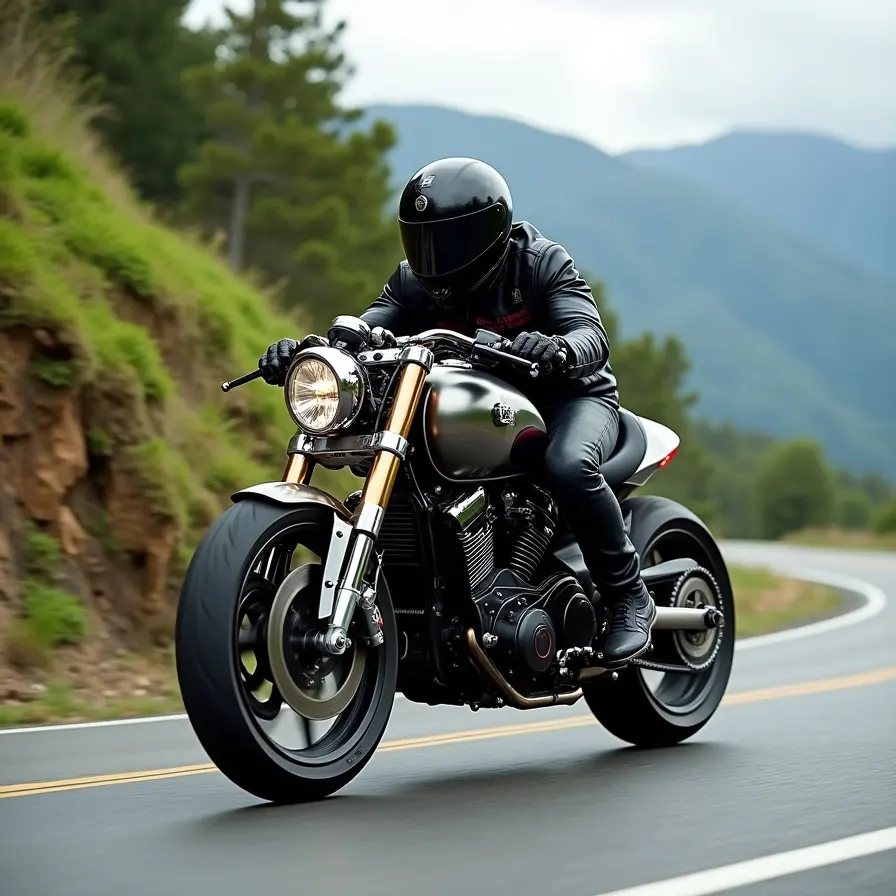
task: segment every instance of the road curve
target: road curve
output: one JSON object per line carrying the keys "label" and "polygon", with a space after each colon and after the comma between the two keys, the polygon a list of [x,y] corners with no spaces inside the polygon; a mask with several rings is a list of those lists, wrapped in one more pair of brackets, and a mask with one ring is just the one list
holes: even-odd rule
{"label": "road curve", "polygon": [[896,726],[896,554],[827,551],[733,542],[723,547],[730,560],[772,564],[784,571],[866,581],[866,607],[841,623],[744,643],[738,649],[727,703],[695,739],[672,750],[653,752],[628,749],[596,725],[583,705],[531,713],[432,709],[398,701],[383,748],[354,783],[325,803],[304,807],[263,806],[207,766],[207,759],[184,719],[0,734],[0,891],[6,896],[165,894],[329,893],[338,894],[568,894],[572,896],[693,896],[737,890],[738,894],[891,894],[896,876],[896,781],[892,762]]}

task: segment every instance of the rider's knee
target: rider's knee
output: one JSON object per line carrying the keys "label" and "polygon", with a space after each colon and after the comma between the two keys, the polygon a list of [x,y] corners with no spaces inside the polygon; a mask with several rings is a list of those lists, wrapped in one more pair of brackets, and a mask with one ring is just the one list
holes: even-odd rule
{"label": "rider's knee", "polygon": [[589,485],[593,484],[595,478],[600,476],[599,466],[593,453],[585,451],[581,444],[573,444],[552,442],[547,449],[544,462],[546,479],[551,489],[558,497],[565,496],[575,499],[576,494]]}

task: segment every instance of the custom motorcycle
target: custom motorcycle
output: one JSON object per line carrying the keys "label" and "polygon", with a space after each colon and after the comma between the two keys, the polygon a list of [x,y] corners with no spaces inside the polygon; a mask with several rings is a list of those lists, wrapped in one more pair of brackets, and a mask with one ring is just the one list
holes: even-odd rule
{"label": "custom motorcycle", "polygon": [[[598,721],[618,739],[641,746],[669,746],[692,736],[712,718],[727,688],[734,652],[734,599],[726,566],[710,531],[691,510],[664,497],[631,495],[674,458],[680,439],[671,429],[622,409],[618,443],[601,470],[623,508],[627,530],[642,559],[644,578],[658,605],[649,651],[616,672],[601,666],[605,612],[577,544],[538,472],[547,439],[544,420],[506,372],[513,366],[534,377],[553,373],[507,353],[508,341],[483,329],[473,338],[440,328],[397,340],[395,347],[373,348],[369,327],[358,317],[336,317],[326,338],[310,335],[301,343],[284,380],[285,407],[298,428],[288,447],[283,479],[239,490],[196,550],[183,584],[176,625],[177,674],[188,717],[211,761],[237,785],[264,800],[283,803],[320,799],[342,788],[362,770],[381,742],[397,693],[423,704],[530,710],[584,701]],[[365,483],[343,501],[308,483],[315,467],[348,468]],[[258,369],[221,386],[225,392],[260,376]]]}

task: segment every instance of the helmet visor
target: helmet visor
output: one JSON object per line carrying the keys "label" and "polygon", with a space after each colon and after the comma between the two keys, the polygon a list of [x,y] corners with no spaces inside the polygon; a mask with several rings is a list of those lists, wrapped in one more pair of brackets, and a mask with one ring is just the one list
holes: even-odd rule
{"label": "helmet visor", "polygon": [[503,235],[505,223],[505,209],[500,205],[494,205],[475,213],[441,221],[413,223],[400,219],[399,226],[403,247],[411,270],[418,276],[431,278],[443,277],[461,269],[478,258]]}

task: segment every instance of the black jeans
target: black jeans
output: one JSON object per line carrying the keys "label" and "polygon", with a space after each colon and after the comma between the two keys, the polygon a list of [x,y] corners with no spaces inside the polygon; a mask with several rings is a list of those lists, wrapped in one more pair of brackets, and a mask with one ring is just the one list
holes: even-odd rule
{"label": "black jeans", "polygon": [[565,399],[541,408],[550,438],[545,458],[545,481],[576,538],[593,581],[602,598],[608,602],[638,589],[640,580],[640,559],[626,532],[618,501],[601,474],[600,465],[611,453],[619,434],[619,415],[617,409],[597,397],[579,396]]}

